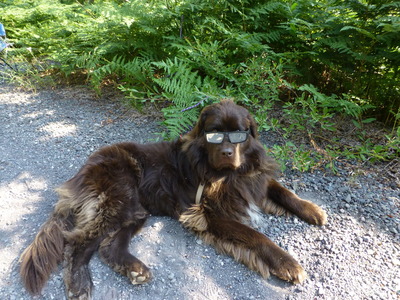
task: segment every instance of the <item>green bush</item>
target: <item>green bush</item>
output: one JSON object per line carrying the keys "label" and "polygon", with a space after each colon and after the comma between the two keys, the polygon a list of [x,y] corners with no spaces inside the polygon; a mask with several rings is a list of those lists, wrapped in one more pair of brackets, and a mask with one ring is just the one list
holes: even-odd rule
{"label": "green bush", "polygon": [[[0,5],[0,22],[4,23],[14,47],[15,61],[22,55],[24,60],[33,59],[49,63],[49,68],[66,76],[78,74],[86,76],[88,82],[100,93],[104,82],[112,80],[137,106],[146,101],[161,101],[168,104],[163,110],[165,116],[166,138],[173,138],[190,129],[199,111],[205,104],[224,97],[234,97],[254,111],[261,130],[276,130],[288,136],[299,130],[311,135],[320,135],[324,132],[334,131],[337,118],[350,118],[356,129],[363,148],[357,148],[329,145],[321,157],[317,155],[315,159],[328,158],[338,151],[347,157],[361,159],[390,159],[399,154],[400,98],[399,66],[400,62],[400,2],[385,1],[303,0],[294,1],[216,0],[171,0],[131,1],[109,0],[102,1],[4,0]],[[376,118],[393,127],[391,133],[383,137],[379,145],[369,142],[363,131],[363,126]],[[308,151],[298,147],[289,147],[283,153],[294,150],[298,154],[297,161],[301,161]],[[267,117],[281,105],[284,123],[277,117]]]}

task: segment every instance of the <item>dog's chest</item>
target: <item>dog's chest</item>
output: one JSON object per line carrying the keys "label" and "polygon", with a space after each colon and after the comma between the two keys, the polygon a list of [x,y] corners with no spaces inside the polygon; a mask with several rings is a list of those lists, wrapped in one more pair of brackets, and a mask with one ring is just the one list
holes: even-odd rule
{"label": "dog's chest", "polygon": [[260,209],[257,205],[252,202],[250,202],[246,212],[247,212],[248,216],[249,216],[249,220],[251,224],[257,227],[261,225],[262,223],[262,217],[263,215]]}

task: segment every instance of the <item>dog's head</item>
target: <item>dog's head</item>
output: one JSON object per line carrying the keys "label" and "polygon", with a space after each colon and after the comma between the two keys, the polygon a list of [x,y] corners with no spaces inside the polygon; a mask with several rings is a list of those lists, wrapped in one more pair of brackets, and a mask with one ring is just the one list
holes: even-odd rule
{"label": "dog's head", "polygon": [[245,108],[237,105],[232,100],[223,100],[219,103],[213,104],[204,108],[195,127],[183,139],[184,145],[184,149],[188,154],[189,158],[197,167],[206,160],[208,172],[211,167],[211,169],[218,172],[244,172],[248,170],[257,168],[265,156],[265,151],[258,140],[257,126],[253,118]]}

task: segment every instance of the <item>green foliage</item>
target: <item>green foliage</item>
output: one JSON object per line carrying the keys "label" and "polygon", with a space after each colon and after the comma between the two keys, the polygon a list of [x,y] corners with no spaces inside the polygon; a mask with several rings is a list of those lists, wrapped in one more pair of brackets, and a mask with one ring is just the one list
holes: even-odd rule
{"label": "green foliage", "polygon": [[[294,169],[304,172],[311,171],[319,167],[323,158],[322,155],[317,152],[307,149],[303,146],[297,147],[293,142],[287,142],[282,146],[274,145],[272,150],[272,154],[281,164],[281,168],[284,169],[289,166]],[[287,160],[290,156],[291,160]]]}
{"label": "green foliage", "polygon": [[101,82],[106,78],[110,76],[117,76],[121,82],[120,89],[129,95],[129,98],[136,101],[144,100],[158,93],[158,91],[154,85],[153,79],[155,72],[154,66],[151,60],[139,56],[127,61],[125,57],[121,56],[115,56],[112,60],[93,70],[90,77],[92,85],[95,87],[100,94],[100,90]]}
{"label": "green foliage", "polygon": [[209,97],[204,95],[211,95],[217,91],[216,82],[207,76],[203,78],[186,63],[175,58],[174,62],[168,58],[166,61],[155,63],[155,66],[163,71],[164,76],[153,80],[158,84],[164,92],[162,94],[164,97],[175,104],[162,109],[166,120],[163,123],[168,131],[163,134],[164,138],[174,138],[187,131],[193,126],[198,117],[199,111],[205,99]]}
{"label": "green foliage", "polygon": [[349,100],[347,95],[345,95],[341,98],[334,95],[328,96],[319,92],[313,85],[303,85],[298,90],[302,92],[300,96],[295,98],[294,102],[287,102],[284,106],[284,112],[288,118],[292,121],[292,124],[283,130],[291,132],[294,129],[310,132],[314,132],[317,128],[321,130],[336,131],[335,118],[336,115],[346,115],[352,117],[355,125],[361,129],[361,125],[358,121],[362,123],[369,123],[375,119],[372,118],[361,120],[362,115],[367,109],[374,108],[370,105],[360,105]]}
{"label": "green foliage", "polygon": [[[6,27],[8,35],[15,48],[10,54],[11,58],[31,67],[27,74],[61,73],[65,76],[85,75],[88,82],[100,93],[102,85],[112,81],[138,106],[147,101],[158,102],[164,114],[165,138],[173,138],[190,129],[202,105],[226,97],[233,97],[253,111],[261,130],[275,130],[289,137],[300,131],[312,137],[335,133],[337,120],[347,118],[358,132],[359,146],[340,145],[332,141],[323,151],[313,155],[305,148],[292,145],[275,148],[277,154],[290,157],[299,170],[310,170],[320,165],[323,159],[330,168],[334,168],[335,158],[341,156],[362,160],[379,160],[390,159],[399,154],[400,98],[400,24],[400,2],[382,1],[303,0],[266,1],[244,0],[170,0],[132,1],[110,0],[99,1],[51,0],[3,0],[0,4],[0,20]],[[363,127],[377,119],[392,125],[392,132],[382,138],[378,144],[367,138]],[[37,68],[38,62],[46,62],[50,71]],[[281,116],[270,117],[282,105]]]}
{"label": "green foliage", "polygon": [[[366,99],[368,103],[375,106],[375,116],[381,118],[388,115],[391,109],[397,109],[400,104],[399,76],[400,58],[400,41],[397,37],[400,29],[400,9],[398,2],[390,3],[386,1],[310,1],[299,1],[293,12],[295,16],[286,23],[287,30],[291,29],[296,37],[296,47],[300,54],[296,59],[300,63],[295,67],[302,76],[296,83],[310,83],[318,87],[325,93],[348,93],[357,98]],[[312,13],[308,10],[311,6]]]}

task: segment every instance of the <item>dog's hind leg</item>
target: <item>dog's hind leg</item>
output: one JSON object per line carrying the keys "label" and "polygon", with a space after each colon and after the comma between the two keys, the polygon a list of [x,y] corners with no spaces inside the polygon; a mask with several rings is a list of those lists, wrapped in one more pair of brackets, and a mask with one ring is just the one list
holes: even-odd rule
{"label": "dog's hind leg", "polygon": [[66,286],[66,290],[67,298],[71,300],[82,300],[91,299],[91,293],[93,286],[89,269],[88,264],[93,254],[96,250],[98,246],[98,240],[92,240],[82,245],[75,245],[69,244],[65,246],[64,260],[65,264],[64,273],[64,282]]}
{"label": "dog's hind leg", "polygon": [[134,224],[123,227],[107,236],[100,244],[99,252],[101,259],[116,271],[123,275],[128,277],[133,284],[141,284],[146,282],[151,279],[151,273],[146,265],[129,252],[128,248],[131,237],[141,228],[145,221],[145,218],[137,220]]}

